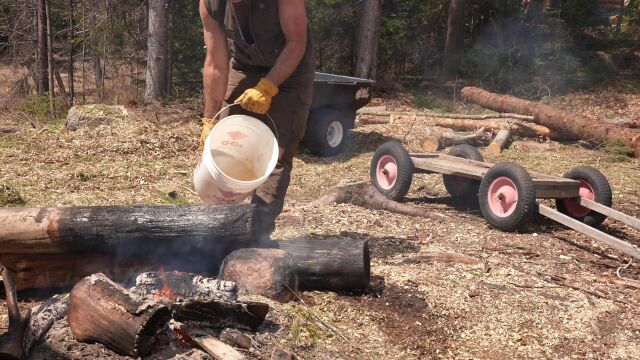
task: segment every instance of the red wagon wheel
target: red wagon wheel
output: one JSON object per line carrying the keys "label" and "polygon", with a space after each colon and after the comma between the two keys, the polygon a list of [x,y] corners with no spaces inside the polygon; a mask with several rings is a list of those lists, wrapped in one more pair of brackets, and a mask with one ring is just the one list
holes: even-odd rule
{"label": "red wagon wheel", "polygon": [[378,148],[373,157],[371,162],[370,175],[371,180],[375,187],[383,194],[392,200],[399,201],[408,193],[412,182],[414,169],[413,163],[409,154],[403,146],[397,142],[387,142]]}
{"label": "red wagon wheel", "polygon": [[513,163],[501,163],[494,166],[486,173],[481,182],[479,192],[479,201],[481,213],[491,227],[504,231],[511,232],[524,228],[531,220],[535,214],[537,208],[534,184],[530,174],[520,165]]}
{"label": "red wagon wheel", "polygon": [[[586,166],[579,166],[564,174],[565,178],[572,179],[580,182],[579,197],[597,202],[608,207],[612,206],[612,191],[609,183],[605,176],[598,170],[592,167]],[[556,199],[556,206],[558,211],[586,224],[595,227],[603,223],[607,216],[580,205],[576,199],[564,199]]]}

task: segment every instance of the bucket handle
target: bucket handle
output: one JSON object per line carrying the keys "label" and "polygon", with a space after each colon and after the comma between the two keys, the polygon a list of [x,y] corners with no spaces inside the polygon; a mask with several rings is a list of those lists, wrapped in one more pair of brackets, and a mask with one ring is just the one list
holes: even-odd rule
{"label": "bucket handle", "polygon": [[[280,143],[279,138],[279,134],[277,126],[275,122],[271,116],[267,113],[263,114],[266,115],[269,119],[274,128],[277,142]],[[241,104],[233,103],[221,108],[219,112],[215,114],[212,120],[216,119],[222,112],[229,108],[233,106],[238,106]]]}

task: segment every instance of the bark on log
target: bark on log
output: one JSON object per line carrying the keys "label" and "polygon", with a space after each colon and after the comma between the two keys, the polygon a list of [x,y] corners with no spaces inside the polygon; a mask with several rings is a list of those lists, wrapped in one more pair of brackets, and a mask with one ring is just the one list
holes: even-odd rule
{"label": "bark on log", "polygon": [[190,300],[185,302],[175,304],[171,306],[171,311],[175,320],[182,321],[193,321],[209,323],[214,326],[225,326],[252,330],[256,330],[264,321],[266,316],[269,311],[269,305],[264,303],[251,301],[247,302],[200,301],[198,300]]}
{"label": "bark on log", "polygon": [[24,345],[25,353],[28,354],[32,348],[44,338],[49,330],[55,322],[66,317],[68,311],[69,299],[68,295],[56,295],[32,310],[32,314],[29,325],[24,340]]}
{"label": "bark on log", "polygon": [[533,116],[536,123],[556,130],[568,139],[575,140],[581,139],[599,144],[603,144],[614,141],[620,141],[633,149],[636,157],[640,156],[640,129],[630,129],[592,120],[575,114],[561,111],[544,104],[528,101],[511,96],[491,93],[479,88],[467,87],[462,90],[462,96],[468,100],[481,106],[498,112],[513,112]]}
{"label": "bark on log", "polygon": [[108,278],[103,274],[96,274],[82,280],[73,289],[70,295],[70,300],[68,320],[72,333],[75,339],[82,342],[99,342],[118,353],[134,357],[148,355],[155,341],[154,334],[170,320],[170,312],[166,306],[153,302],[145,302]]}
{"label": "bark on log", "polygon": [[49,253],[68,254],[93,253],[116,254],[121,257],[151,257],[159,252],[170,256],[192,251],[215,251],[249,242],[253,205],[236,205],[219,207],[197,206],[176,207],[172,206],[120,206],[98,207],[42,208],[8,208],[0,209],[0,253]]}
{"label": "bark on log", "polygon": [[240,249],[233,252],[226,257],[220,269],[219,277],[224,280],[234,282],[239,286],[245,288],[249,293],[264,296],[280,302],[288,302],[294,299],[298,287],[298,283],[292,258],[286,251],[278,249],[255,249]]}
{"label": "bark on log", "polygon": [[499,130],[508,127],[512,128],[513,135],[532,138],[541,137],[549,138],[553,140],[566,140],[555,131],[540,125],[524,123],[516,119],[492,120],[478,120],[456,119],[435,119],[434,124],[441,127],[451,128],[455,130],[470,131],[476,130],[482,128],[494,130]]}
{"label": "bark on log", "polygon": [[331,203],[344,204],[350,204],[376,210],[383,210],[399,214],[441,220],[445,220],[446,216],[421,208],[400,203],[390,200],[383,195],[368,181],[337,187],[331,189],[324,195],[309,204],[311,206],[331,204]]}
{"label": "bark on log", "polygon": [[425,152],[435,152],[443,148],[449,147],[461,144],[469,144],[474,145],[482,141],[485,137],[485,128],[480,128],[474,133],[458,133],[450,131],[442,132],[436,131],[432,129],[429,134],[423,139],[422,148]]}
{"label": "bark on log", "polygon": [[370,279],[370,256],[368,243],[366,240],[336,237],[320,239],[308,238],[300,238],[288,241],[278,241],[279,248],[288,252],[293,259],[296,273],[298,277],[298,286],[300,290],[347,291],[368,288]]}
{"label": "bark on log", "polygon": [[489,154],[498,155],[500,154],[510,140],[512,133],[510,128],[506,128],[500,130],[490,145],[488,146],[487,151]]}

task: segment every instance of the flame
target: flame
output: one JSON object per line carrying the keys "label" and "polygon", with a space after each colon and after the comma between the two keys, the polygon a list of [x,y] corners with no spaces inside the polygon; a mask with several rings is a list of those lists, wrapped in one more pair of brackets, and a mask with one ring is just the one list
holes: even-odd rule
{"label": "flame", "polygon": [[158,271],[163,284],[162,288],[154,295],[155,300],[167,299],[171,301],[177,301],[178,296],[170,287],[166,278],[165,269],[164,271],[164,266],[160,266],[159,271]]}

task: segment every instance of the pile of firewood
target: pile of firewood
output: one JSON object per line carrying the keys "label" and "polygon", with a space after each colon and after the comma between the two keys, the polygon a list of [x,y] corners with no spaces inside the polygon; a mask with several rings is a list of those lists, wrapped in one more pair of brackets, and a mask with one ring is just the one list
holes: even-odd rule
{"label": "pile of firewood", "polygon": [[[580,140],[596,145],[612,143],[621,143],[634,150],[636,157],[640,156],[640,129],[635,121],[598,121],[584,116],[561,111],[542,103],[529,101],[506,95],[493,94],[482,89],[473,87],[467,87],[462,89],[462,98],[498,113],[481,115],[455,114],[431,112],[406,113],[364,108],[357,113],[362,117],[360,124],[374,124],[389,123],[393,121],[393,116],[412,116],[429,118],[432,128],[428,129],[422,145],[424,151],[434,152],[446,147],[465,143],[477,146],[489,145],[487,151],[492,154],[499,154],[509,143],[512,136],[548,139],[558,141],[573,141]],[[379,119],[386,116],[390,119]]]}
{"label": "pile of firewood", "polygon": [[[337,237],[317,239],[303,238],[268,243],[269,248],[260,248],[251,235],[254,207],[250,205],[212,207],[202,206],[174,207],[127,206],[36,209],[0,209],[0,269],[9,311],[9,330],[0,337],[0,359],[24,359],[35,348],[42,348],[53,337],[64,343],[98,343],[122,357],[145,357],[160,351],[162,344],[203,351],[216,359],[241,359],[245,356],[236,349],[248,352],[255,351],[256,343],[244,331],[256,331],[270,312],[266,303],[239,300],[239,295],[260,295],[283,303],[301,298],[297,291],[311,290],[344,291],[368,288],[370,278],[370,257],[367,240]],[[18,310],[17,290],[72,286],[70,293],[53,297],[30,311],[22,313]],[[125,288],[136,274],[135,285]]]}

